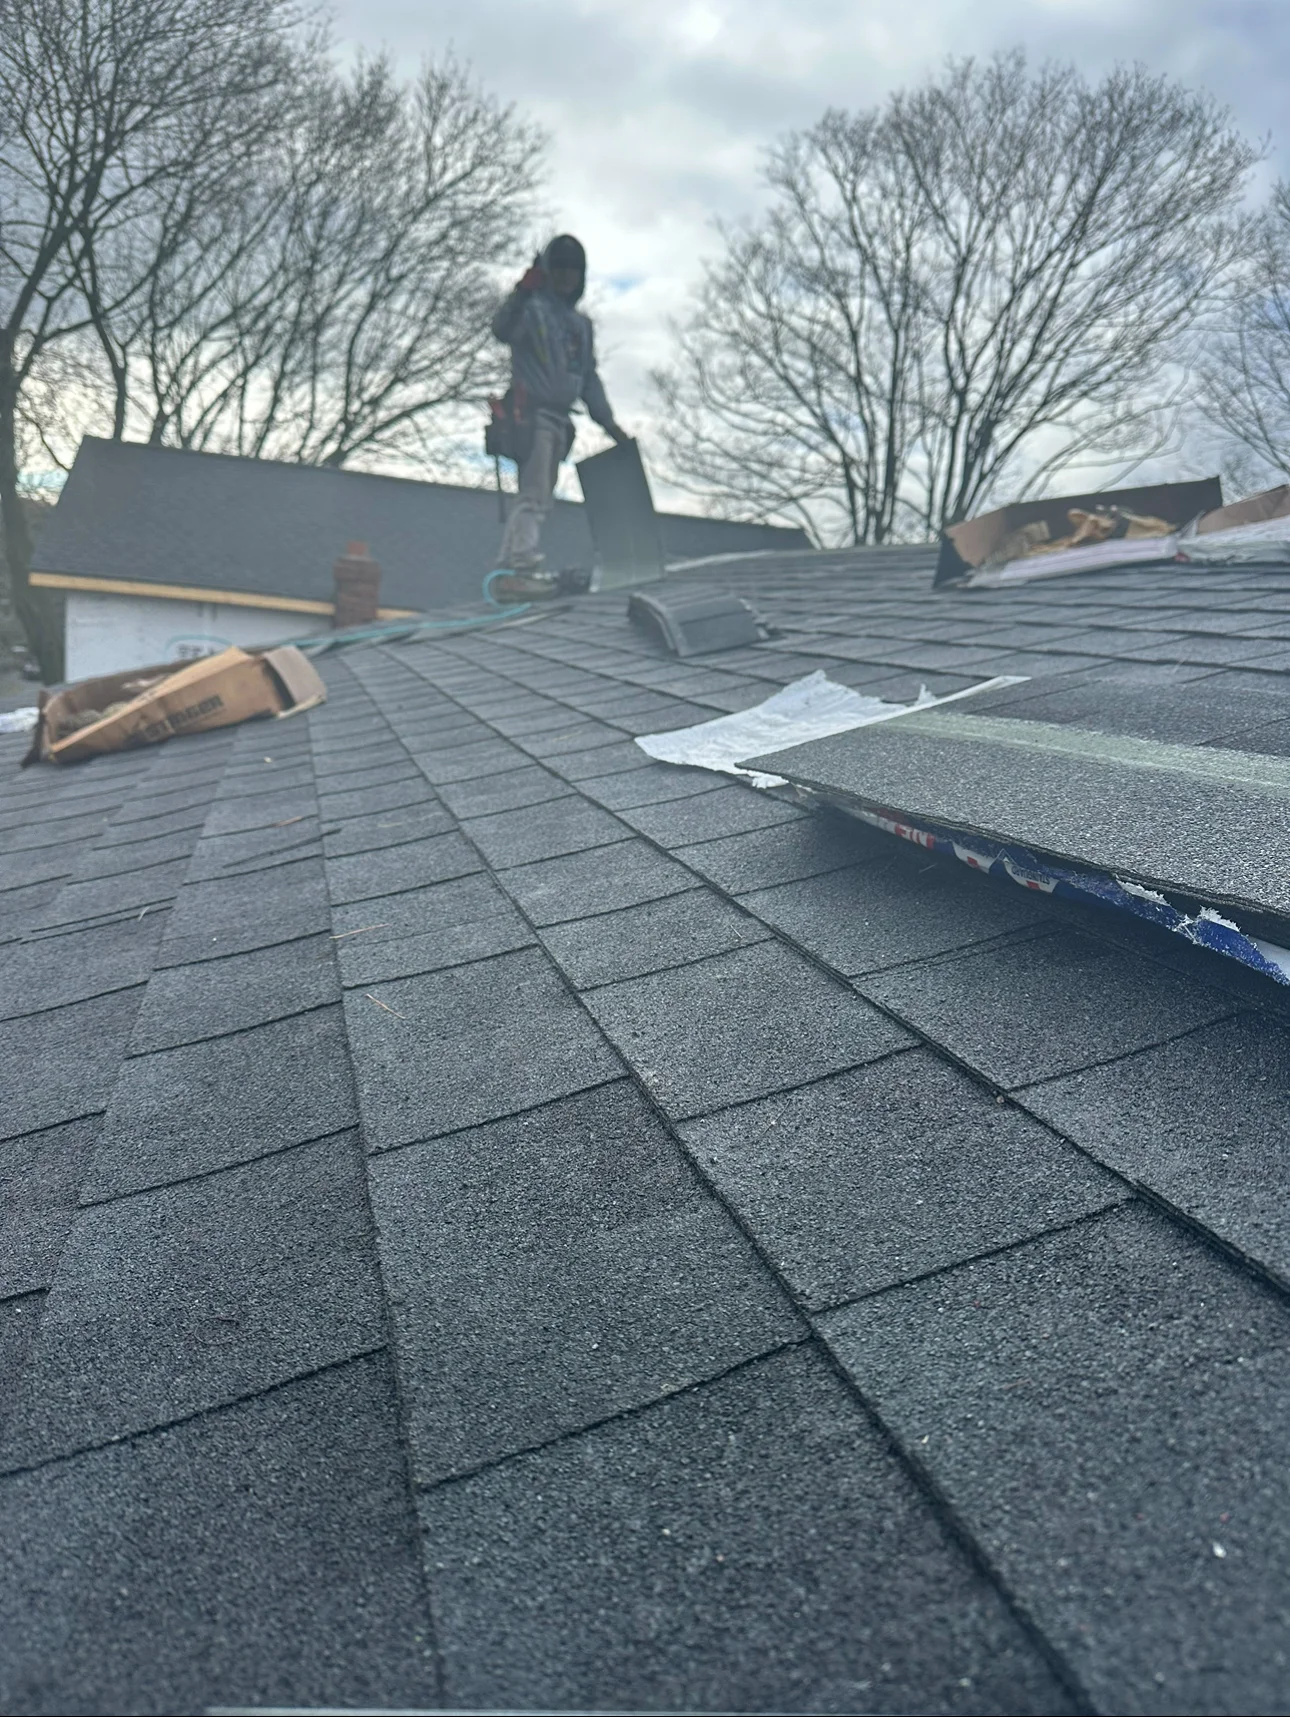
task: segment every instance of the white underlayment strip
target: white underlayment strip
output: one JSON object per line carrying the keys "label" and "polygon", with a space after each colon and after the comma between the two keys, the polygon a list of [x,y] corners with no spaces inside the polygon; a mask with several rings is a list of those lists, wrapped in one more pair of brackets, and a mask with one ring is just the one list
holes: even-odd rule
{"label": "white underlayment strip", "polygon": [[944,697],[934,697],[923,687],[915,704],[889,703],[831,681],[822,670],[793,682],[753,708],[686,728],[638,737],[635,742],[651,757],[664,762],[700,767],[741,777],[759,788],[784,785],[782,777],[740,767],[740,759],[761,755],[906,714],[913,709],[926,709],[1022,682],[1027,676],[998,676]]}

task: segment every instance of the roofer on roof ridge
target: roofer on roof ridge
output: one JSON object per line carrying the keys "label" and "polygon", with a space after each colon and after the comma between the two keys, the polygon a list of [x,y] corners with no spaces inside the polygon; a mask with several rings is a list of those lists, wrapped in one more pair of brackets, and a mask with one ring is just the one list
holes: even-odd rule
{"label": "roofer on roof ridge", "polygon": [[580,397],[592,418],[619,444],[629,438],[616,423],[596,367],[592,321],[575,308],[585,289],[586,259],[582,243],[566,233],[552,239],[495,313],[492,325],[494,335],[512,348],[512,383],[504,399],[491,402],[493,415],[485,445],[490,453],[515,459],[519,472],[518,493],[510,507],[496,563],[498,570],[487,583],[490,595],[521,600],[557,594],[556,580],[542,575],[543,558],[539,550],[541,528],[550,510],[560,463],[569,454],[575,435],[569,411]]}

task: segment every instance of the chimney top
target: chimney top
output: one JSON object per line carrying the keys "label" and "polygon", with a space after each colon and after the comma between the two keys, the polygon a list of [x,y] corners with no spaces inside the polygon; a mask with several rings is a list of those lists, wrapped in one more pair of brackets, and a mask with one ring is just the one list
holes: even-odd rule
{"label": "chimney top", "polygon": [[370,558],[368,545],[364,542],[358,541],[352,541],[346,544],[346,558],[361,559]]}

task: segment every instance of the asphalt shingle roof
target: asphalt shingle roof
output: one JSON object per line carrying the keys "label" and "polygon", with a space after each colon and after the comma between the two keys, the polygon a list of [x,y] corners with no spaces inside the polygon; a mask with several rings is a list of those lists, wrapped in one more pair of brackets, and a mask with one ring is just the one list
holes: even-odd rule
{"label": "asphalt shingle roof", "polygon": [[662,656],[627,624],[622,594],[577,600],[514,625],[320,657],[331,695],[314,711],[65,769],[15,770],[22,741],[0,737],[0,1080],[0,1702],[7,1710],[200,1710],[210,1706],[1015,1712],[1283,1710],[1290,1701],[1287,1456],[1290,1415],[1290,992],[1153,927],[982,877],[838,815],[645,757],[631,738],[747,706],[813,669],[894,700],[1024,672],[996,714],[1283,755],[1290,724],[1290,588],[1283,569],[1120,571],[1002,592],[932,592],[928,554],[756,558],[691,576],[739,589],[781,629],[764,644],[689,662]]}

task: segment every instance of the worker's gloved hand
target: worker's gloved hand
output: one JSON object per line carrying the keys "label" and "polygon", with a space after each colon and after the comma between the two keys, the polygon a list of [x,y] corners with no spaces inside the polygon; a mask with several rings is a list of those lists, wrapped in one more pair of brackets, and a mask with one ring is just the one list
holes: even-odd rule
{"label": "worker's gloved hand", "polygon": [[531,292],[540,289],[545,283],[545,272],[541,265],[540,258],[536,258],[520,279],[516,286],[517,291]]}
{"label": "worker's gloved hand", "polygon": [[606,432],[618,446],[632,439],[630,435],[619,425],[615,422],[606,426]]}

